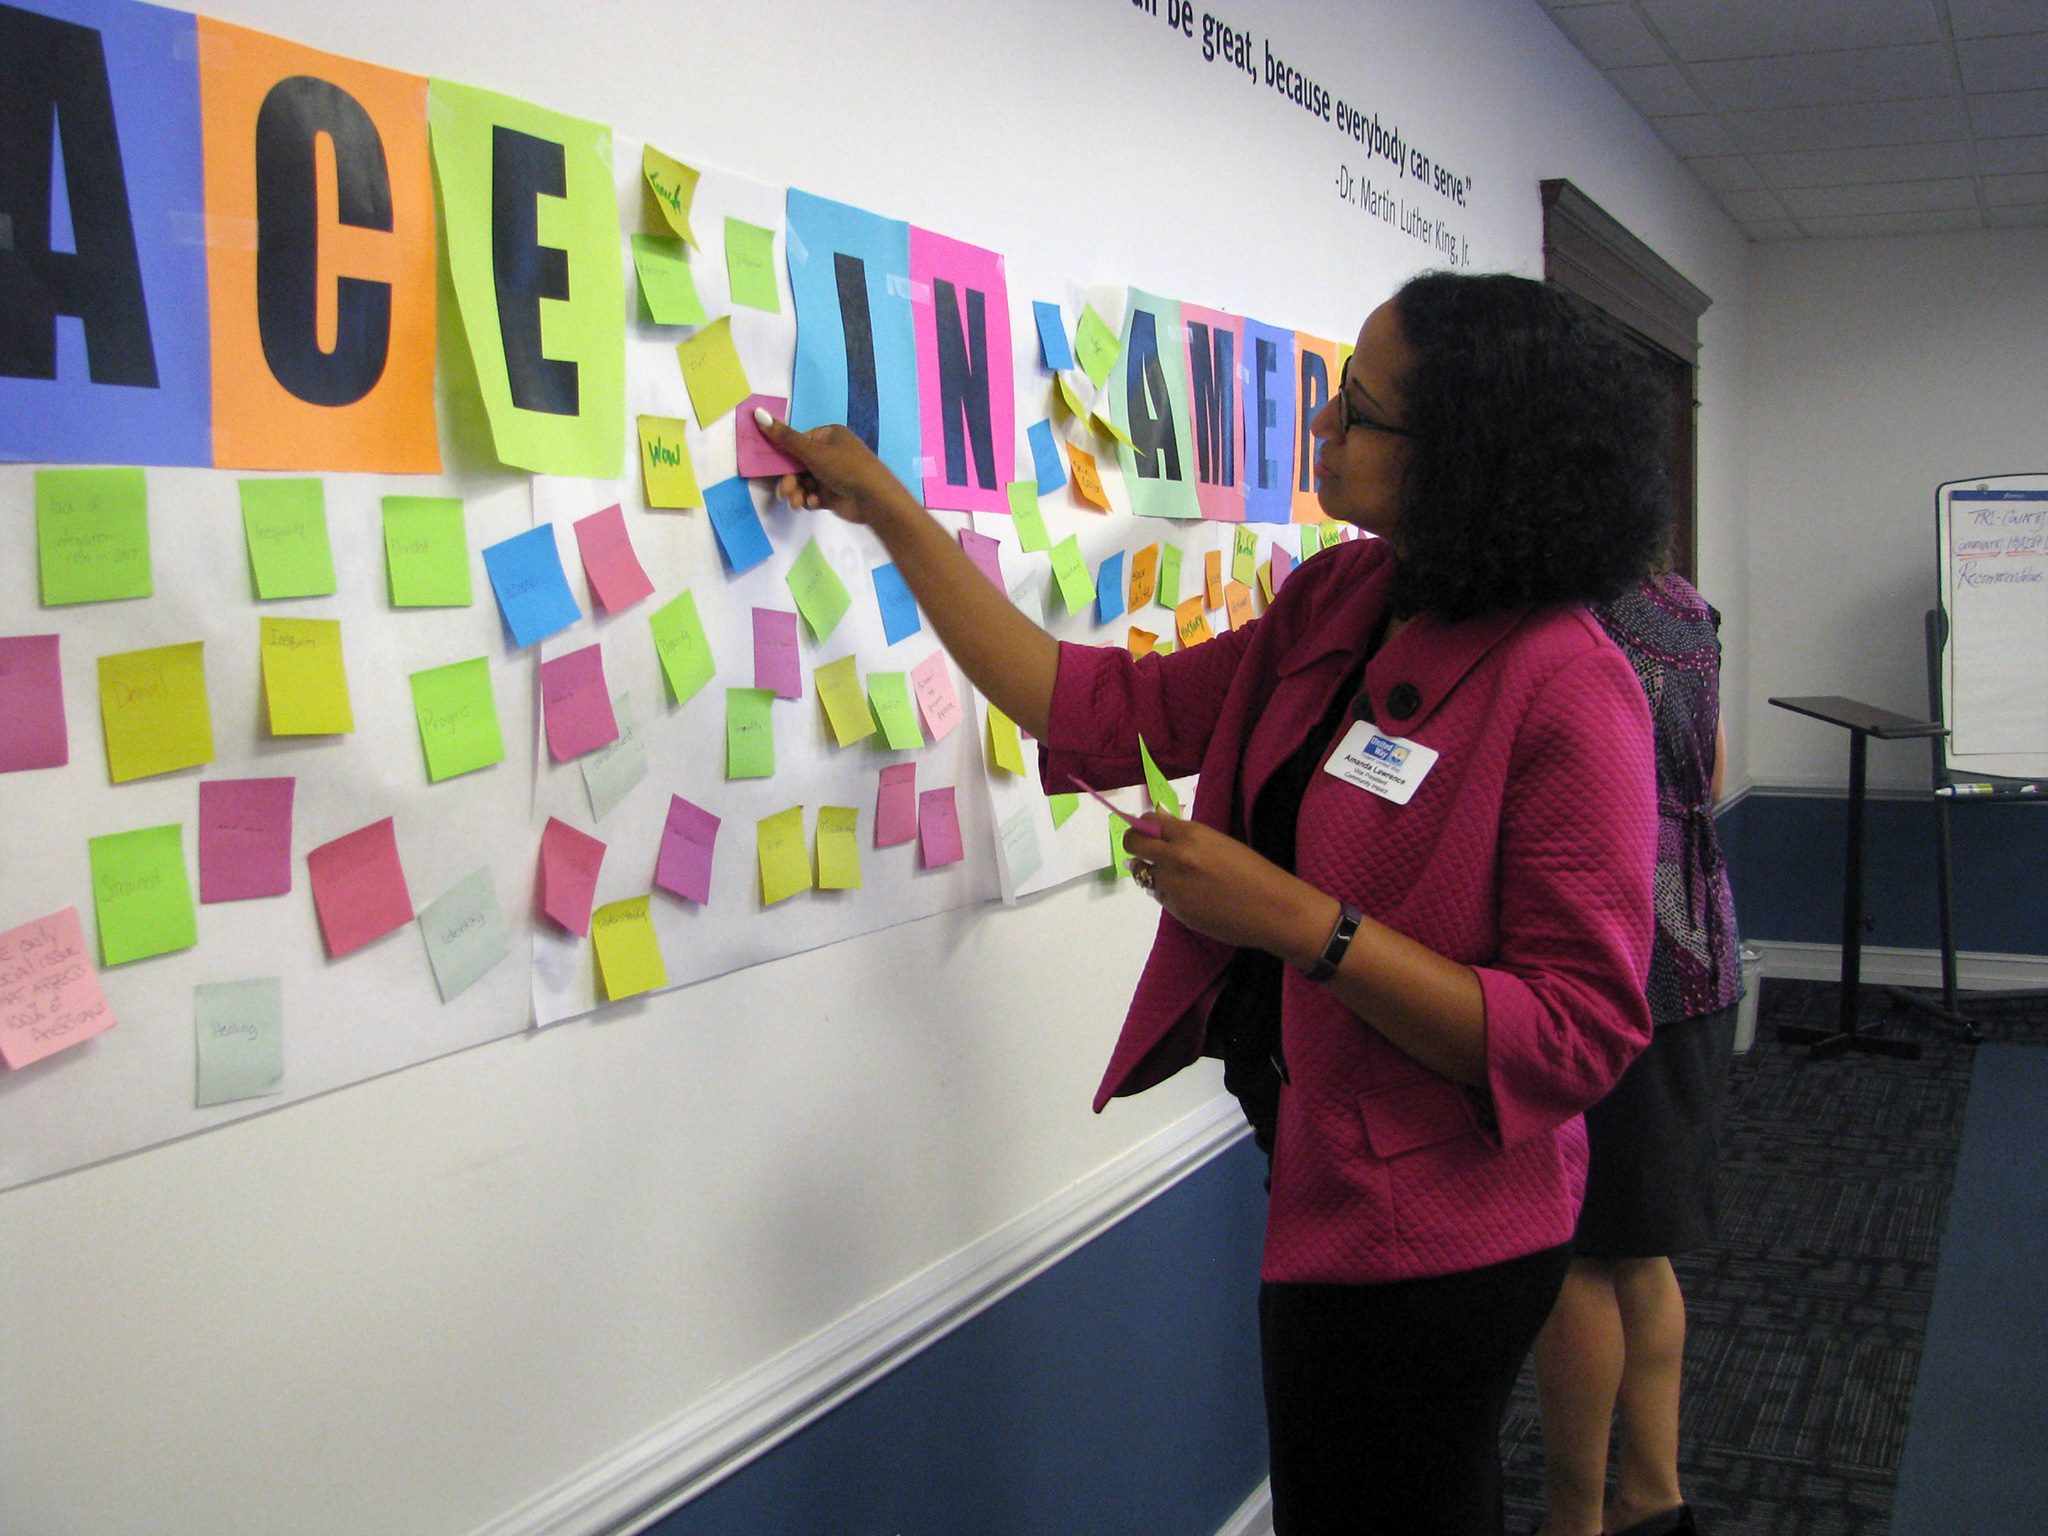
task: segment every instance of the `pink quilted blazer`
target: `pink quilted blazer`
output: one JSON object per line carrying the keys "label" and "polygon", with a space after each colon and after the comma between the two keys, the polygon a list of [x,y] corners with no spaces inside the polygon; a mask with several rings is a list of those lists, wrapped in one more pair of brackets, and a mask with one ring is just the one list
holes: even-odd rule
{"label": "pink quilted blazer", "polygon": [[[1567,1241],[1583,1195],[1586,1154],[1581,1111],[1602,1097],[1650,1036],[1643,986],[1651,947],[1655,806],[1648,706],[1627,661],[1581,607],[1522,609],[1450,625],[1421,616],[1385,644],[1364,673],[1379,728],[1436,749],[1439,759],[1404,807],[1318,771],[1300,809],[1297,873],[1321,889],[1478,972],[1485,1000],[1487,1084],[1472,1090],[1437,1075],[1394,1047],[1323,988],[1287,973],[1281,1026],[1290,1080],[1281,1097],[1263,1273],[1267,1281],[1365,1283],[1461,1272]],[[1248,806],[1353,674],[1386,601],[1392,558],[1379,540],[1336,545],[1299,568],[1258,622],[1194,648],[1133,662],[1121,649],[1063,645],[1041,769],[1050,788],[1073,776],[1098,787],[1140,782],[1139,733],[1169,776],[1200,772],[1193,818],[1244,839]],[[1163,915],[1095,1104],[1163,1081],[1204,1054],[1206,1012],[1234,952]]]}

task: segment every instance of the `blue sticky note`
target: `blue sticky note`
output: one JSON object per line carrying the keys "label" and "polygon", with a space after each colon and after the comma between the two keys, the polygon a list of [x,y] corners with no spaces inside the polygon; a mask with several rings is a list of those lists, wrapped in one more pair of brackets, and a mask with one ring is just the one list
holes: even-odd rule
{"label": "blue sticky note", "polygon": [[1048,495],[1065,486],[1067,477],[1054,437],[1050,420],[1042,420],[1029,427],[1028,433],[1034,464],[1038,491],[1041,496]]}
{"label": "blue sticky note", "polygon": [[722,553],[731,573],[737,575],[759,564],[772,554],[772,547],[763,529],[747,483],[743,478],[734,477],[707,488],[704,493],[706,506]]}
{"label": "blue sticky note", "polygon": [[891,645],[921,630],[921,622],[915,601],[896,566],[892,563],[875,568],[872,575],[887,641]]}
{"label": "blue sticky note", "polygon": [[1120,551],[1105,559],[1100,566],[1097,581],[1097,610],[1099,623],[1107,623],[1125,612],[1124,552]]}
{"label": "blue sticky note", "polygon": [[1054,371],[1077,366],[1058,304],[1034,300],[1033,307],[1041,343],[1042,355],[1047,368]]}
{"label": "blue sticky note", "polygon": [[552,523],[543,525],[483,549],[482,554],[504,622],[518,647],[528,647],[574,624],[583,616],[570,590],[558,553]]}

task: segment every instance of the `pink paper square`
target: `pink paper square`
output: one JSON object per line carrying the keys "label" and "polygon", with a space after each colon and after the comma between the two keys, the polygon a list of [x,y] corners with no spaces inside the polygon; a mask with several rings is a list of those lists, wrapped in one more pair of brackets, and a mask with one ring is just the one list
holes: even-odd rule
{"label": "pink paper square", "polygon": [[916,763],[905,763],[883,768],[880,773],[876,807],[874,843],[877,848],[899,845],[915,840],[918,829],[918,808],[915,785]]}
{"label": "pink paper square", "polygon": [[569,932],[587,936],[601,864],[608,845],[552,817],[544,828],[540,858],[541,905],[545,914]]}
{"label": "pink paper square", "polygon": [[654,588],[638,558],[627,532],[621,507],[617,504],[576,521],[574,527],[588,582],[599,603],[607,613],[618,613],[651,594]]}
{"label": "pink paper square", "polygon": [[965,857],[953,786],[943,788],[925,791],[918,796],[919,817],[920,863],[925,868],[938,868],[958,862]]}
{"label": "pink paper square", "polygon": [[330,959],[338,959],[412,920],[414,914],[395,839],[394,819],[386,818],[313,849],[307,857],[315,904]]}
{"label": "pink paper square", "polygon": [[1271,587],[1276,597],[1281,589],[1287,576],[1293,571],[1295,559],[1281,547],[1276,545],[1272,547],[1271,560]]}
{"label": "pink paper square", "polygon": [[964,715],[956,694],[949,666],[943,651],[934,651],[931,656],[912,670],[911,680],[926,726],[934,741],[941,740],[960,724]]}
{"label": "pink paper square", "polygon": [[737,463],[737,473],[744,478],[778,477],[784,474],[801,473],[803,466],[770,444],[764,437],[753,418],[756,407],[765,409],[777,420],[787,420],[788,398],[756,394],[745,399],[735,412]]}
{"label": "pink paper square", "polygon": [[74,1045],[112,1026],[116,1021],[98,982],[75,907],[71,907],[0,933],[0,1059],[13,1071]]}
{"label": "pink paper square", "polygon": [[999,557],[1000,547],[998,540],[964,527],[959,533],[960,546],[970,559],[1000,591],[1006,591]]}
{"label": "pink paper square", "polygon": [[790,612],[755,607],[753,614],[755,657],[754,687],[772,690],[781,699],[795,699],[802,697],[802,678],[799,645],[798,615]]}
{"label": "pink paper square", "polygon": [[551,754],[556,761],[567,761],[617,740],[620,733],[605,677],[600,644],[593,644],[541,663],[539,669],[545,729]]}
{"label": "pink paper square", "polygon": [[0,637],[0,720],[6,723],[0,734],[0,773],[67,765],[68,739],[62,692],[58,635]]}
{"label": "pink paper square", "polygon": [[291,838],[295,779],[279,778],[201,781],[198,827],[201,904],[286,895],[292,887]]}
{"label": "pink paper square", "polygon": [[708,903],[714,849],[721,818],[673,794],[662,837],[654,881],[655,885],[700,905]]}

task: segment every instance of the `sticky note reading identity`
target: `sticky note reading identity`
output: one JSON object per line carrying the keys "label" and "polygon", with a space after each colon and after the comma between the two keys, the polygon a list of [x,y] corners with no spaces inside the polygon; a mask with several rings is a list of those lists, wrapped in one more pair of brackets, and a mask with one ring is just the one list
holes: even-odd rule
{"label": "sticky note reading identity", "polygon": [[394,820],[387,817],[313,849],[307,856],[309,878],[329,958],[338,959],[410,921],[414,914],[396,843]]}
{"label": "sticky note reading identity", "polygon": [[915,601],[896,566],[892,563],[877,567],[871,572],[887,643],[891,645],[921,630],[921,622]]}
{"label": "sticky note reading identity", "polygon": [[545,524],[485,548],[482,554],[504,622],[518,647],[528,647],[576,622],[583,616],[569,588],[560,560],[552,525]]}
{"label": "sticky note reading identity", "polygon": [[924,737],[911,699],[907,674],[900,672],[877,672],[868,674],[867,685],[869,704],[889,749],[895,751],[920,749],[924,744]]}
{"label": "sticky note reading identity", "polygon": [[1166,543],[1161,550],[1158,578],[1155,590],[1155,600],[1161,608],[1176,610],[1180,603],[1182,552],[1178,546]]}
{"label": "sticky note reading identity", "polygon": [[776,769],[771,708],[776,696],[772,690],[760,688],[728,688],[727,694],[727,779],[770,778]]}
{"label": "sticky note reading identity", "polygon": [[203,662],[202,641],[100,657],[98,665],[101,708],[110,777],[115,784],[211,762],[214,748]]}
{"label": "sticky note reading identity", "polygon": [[284,1077],[282,987],[278,978],[268,977],[238,981],[200,984],[194,988],[194,1019],[197,1073],[196,1105],[200,1108],[279,1093]]}
{"label": "sticky note reading identity", "polygon": [[772,550],[745,479],[736,476],[712,486],[705,492],[705,501],[720,548],[730,572],[735,575],[745,572],[769,557]]}
{"label": "sticky note reading identity", "polygon": [[704,505],[704,496],[697,479],[687,440],[687,423],[677,418],[643,415],[636,418],[640,447],[644,500],[652,510],[681,510]]}
{"label": "sticky note reading identity", "polygon": [[103,965],[110,966],[191,947],[197,942],[196,917],[182,849],[182,825],[174,823],[88,839],[88,850]]}
{"label": "sticky note reading identity", "polygon": [[639,289],[649,319],[660,325],[702,325],[707,320],[682,239],[637,233],[631,236],[634,263]]}
{"label": "sticky note reading identity", "polygon": [[849,655],[817,668],[815,674],[818,695],[837,744],[845,747],[874,734],[875,725],[862,691],[855,657]]}
{"label": "sticky note reading identity", "polygon": [[820,806],[815,841],[816,865],[816,887],[821,890],[859,889],[862,883],[857,832],[858,812],[852,807]]}
{"label": "sticky note reading identity", "polygon": [[1067,484],[1067,475],[1062,465],[1050,420],[1046,419],[1032,424],[1028,430],[1028,438],[1033,458],[1036,491],[1042,496],[1048,495]]}
{"label": "sticky note reading identity", "polygon": [[0,734],[0,773],[64,766],[69,760],[67,727],[62,690],[59,636],[54,634],[0,637],[0,720],[6,723]]}
{"label": "sticky note reading identity", "polygon": [[153,588],[145,475],[141,468],[38,470],[35,476],[36,521],[41,600],[45,607],[150,596]]}
{"label": "sticky note reading identity", "polygon": [[1177,643],[1183,648],[1206,642],[1214,637],[1203,611],[1203,598],[1198,594],[1177,607],[1175,621]]}
{"label": "sticky note reading identity", "polygon": [[1235,531],[1232,578],[1248,587],[1253,583],[1257,559],[1257,531],[1249,526],[1241,526]]}
{"label": "sticky note reading identity", "polygon": [[803,808],[799,804],[757,822],[757,856],[762,904],[769,907],[812,886],[811,862],[804,845]]}
{"label": "sticky note reading identity", "polygon": [[1096,616],[1099,623],[1107,623],[1124,613],[1125,593],[1123,571],[1126,555],[1119,550],[1103,561],[1096,579]]}
{"label": "sticky note reading identity", "polygon": [[877,848],[895,846],[913,841],[917,837],[918,810],[915,763],[903,763],[882,769],[879,778],[876,807],[874,843]]}
{"label": "sticky note reading identity", "polygon": [[650,629],[671,698],[679,705],[693,697],[714,674],[714,663],[692,592],[685,591],[649,616]]}
{"label": "sticky note reading identity", "polygon": [[643,895],[603,905],[593,913],[591,929],[598,971],[606,1000],[615,1001],[667,987],[669,980],[650,915],[650,896]]}
{"label": "sticky note reading identity", "polygon": [[490,766],[504,759],[505,754],[487,658],[479,657],[410,674],[409,685],[429,779],[433,783]]}
{"label": "sticky note reading identity", "polygon": [[1181,803],[1167,776],[1162,772],[1141,735],[1139,743],[1146,784],[1152,805],[1177,818],[1181,815]]}
{"label": "sticky note reading identity", "polygon": [[754,685],[771,691],[779,698],[794,699],[802,697],[802,678],[797,614],[789,611],[755,608],[753,612],[754,665]]}
{"label": "sticky note reading identity", "polygon": [[390,601],[393,607],[470,606],[473,595],[464,506],[460,498],[387,496],[382,501],[383,533]]}
{"label": "sticky note reading identity", "polygon": [[697,242],[690,224],[690,215],[700,175],[698,170],[674,159],[649,144],[643,147],[642,174],[666,222],[675,235],[694,246]]}
{"label": "sticky note reading identity", "polygon": [[1073,490],[1083,502],[1094,505],[1104,512],[1111,511],[1111,505],[1100,478],[1098,466],[1094,456],[1083,449],[1070,443],[1067,447],[1067,454],[1072,473]]}
{"label": "sticky note reading identity", "polygon": [[997,770],[1022,776],[1026,771],[1019,729],[1017,724],[992,703],[988,707],[988,734],[992,766]]}
{"label": "sticky note reading identity", "polygon": [[292,887],[291,840],[295,779],[288,777],[201,781],[199,788],[198,850],[200,874],[200,899],[203,904],[269,897],[288,893]]}
{"label": "sticky note reading identity", "polygon": [[540,859],[540,892],[543,913],[567,931],[587,936],[596,888],[607,844],[551,816],[543,829]]}
{"label": "sticky note reading identity", "polygon": [[616,740],[619,732],[604,671],[600,644],[592,644],[541,662],[539,674],[545,733],[553,760],[568,761]]}
{"label": "sticky note reading identity", "polygon": [[1068,611],[1077,615],[1086,613],[1096,600],[1095,586],[1080,548],[1077,535],[1069,535],[1051,550],[1052,568]]}
{"label": "sticky note reading identity", "polygon": [[677,346],[677,353],[695,417],[700,428],[707,428],[732,410],[752,392],[732,338],[730,315],[726,315],[705,326]]}
{"label": "sticky note reading identity", "polygon": [[1080,365],[1094,386],[1099,390],[1104,385],[1120,351],[1120,344],[1116,335],[1091,304],[1086,304],[1075,329],[1074,349]]}
{"label": "sticky note reading identity", "polygon": [[1043,301],[1033,301],[1033,310],[1041,347],[1042,363],[1048,370],[1055,371],[1076,366],[1076,360],[1066,332],[1062,313],[1059,304]]}
{"label": "sticky note reading identity", "polygon": [[309,478],[242,479],[239,491],[247,548],[258,598],[265,600],[330,595],[337,591],[321,479]]}
{"label": "sticky note reading identity", "polygon": [[921,866],[928,869],[944,867],[959,861],[965,856],[958,816],[954,787],[948,786],[922,792],[918,798],[918,817]]}
{"label": "sticky note reading identity", "polygon": [[79,917],[75,907],[67,908],[0,933],[0,1058],[9,1070],[17,1070],[96,1035],[116,1023],[87,953]]}
{"label": "sticky note reading identity", "polygon": [[961,721],[962,713],[944,651],[936,651],[911,672],[912,687],[919,703],[926,727],[934,742],[944,739]]}
{"label": "sticky note reading identity", "polygon": [[419,924],[442,1002],[452,1001],[504,959],[510,951],[510,937],[497,896],[491,868],[482,866],[433,901],[419,915]]}
{"label": "sticky note reading identity", "polygon": [[672,795],[659,849],[654,880],[655,886],[703,906],[710,900],[710,882],[720,818],[677,795]]}
{"label": "sticky note reading identity", "polygon": [[622,508],[616,504],[577,520],[573,525],[587,580],[600,605],[608,613],[619,613],[651,594],[654,589],[634,549],[626,528]]}
{"label": "sticky note reading identity", "polygon": [[850,605],[850,595],[813,537],[808,540],[787,574],[787,584],[815,640],[822,642],[830,637]]}
{"label": "sticky note reading identity", "polygon": [[354,724],[343,657],[340,621],[265,618],[258,621],[261,664],[271,734],[277,736],[339,734],[353,732]]}

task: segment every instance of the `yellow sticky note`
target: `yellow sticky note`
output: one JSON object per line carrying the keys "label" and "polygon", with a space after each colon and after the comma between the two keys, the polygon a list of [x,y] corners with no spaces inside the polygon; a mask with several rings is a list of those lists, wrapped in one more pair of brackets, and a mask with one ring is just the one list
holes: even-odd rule
{"label": "yellow sticky note", "polygon": [[1089,414],[1087,406],[1063,373],[1055,373],[1054,378],[1056,398],[1070,415],[1077,419],[1085,419]]}
{"label": "yellow sticky note", "polygon": [[215,756],[203,664],[203,641],[101,656],[98,667],[102,714],[110,778],[116,784],[210,762]]}
{"label": "yellow sticky note", "polygon": [[353,718],[343,657],[340,621],[265,618],[260,621],[260,653],[271,735],[275,736],[337,734],[353,731]]}
{"label": "yellow sticky note", "polygon": [[1158,648],[1160,636],[1152,632],[1133,626],[1128,629],[1128,647],[1130,655],[1136,659],[1152,653]]}
{"label": "yellow sticky note", "polygon": [[650,509],[676,509],[700,507],[704,504],[686,439],[687,424],[679,419],[650,416],[637,417],[645,498]]}
{"label": "yellow sticky note", "polygon": [[875,727],[857,672],[856,657],[849,655],[815,669],[814,677],[817,693],[838,745],[844,747],[872,735]]}
{"label": "yellow sticky note", "polygon": [[1106,512],[1112,509],[1100,479],[1097,463],[1093,455],[1070,443],[1066,445],[1071,473],[1071,482],[1077,495],[1084,501],[1094,505]]}
{"label": "yellow sticky note", "polygon": [[1234,580],[1225,585],[1225,603],[1230,626],[1234,630],[1239,629],[1252,622],[1254,618],[1251,589],[1242,583]]}
{"label": "yellow sticky note", "polygon": [[803,806],[797,805],[757,822],[757,852],[763,906],[773,905],[811,886],[812,874],[803,834]]}
{"label": "yellow sticky note", "polygon": [[1334,519],[1323,524],[1320,538],[1322,547],[1327,548],[1342,541],[1344,528],[1343,524]]}
{"label": "yellow sticky note", "polygon": [[1185,648],[1205,642],[1214,637],[1204,615],[1202,597],[1198,595],[1179,605],[1175,615],[1176,634],[1181,647]]}
{"label": "yellow sticky note", "polygon": [[1127,608],[1134,612],[1152,601],[1155,590],[1161,546],[1154,544],[1138,552],[1133,559]]}
{"label": "yellow sticky note", "polygon": [[1253,583],[1257,551],[1257,533],[1251,526],[1240,526],[1235,532],[1232,578],[1248,586]]}
{"label": "yellow sticky note", "polygon": [[996,769],[1022,776],[1026,771],[1018,725],[991,703],[988,707],[988,728],[991,759]]}
{"label": "yellow sticky note", "polygon": [[1120,343],[1116,335],[1091,304],[1085,304],[1076,326],[1074,344],[1078,360],[1093,383],[1100,388],[1106,381],[1120,351]]}
{"label": "yellow sticky note", "polygon": [[734,344],[729,316],[722,316],[678,345],[677,352],[697,424],[703,429],[729,413],[752,392]]}
{"label": "yellow sticky note", "polygon": [[615,1001],[668,986],[668,978],[650,913],[650,896],[645,895],[600,906],[592,915],[591,931],[599,973],[607,1000]]}
{"label": "yellow sticky note", "polygon": [[697,241],[690,227],[690,213],[700,173],[649,145],[643,147],[643,175],[669,227],[689,244],[695,246]]}
{"label": "yellow sticky note", "polygon": [[1270,606],[1274,597],[1272,581],[1272,567],[1270,559],[1258,565],[1258,584],[1260,593],[1264,602]]}
{"label": "yellow sticky note", "polygon": [[822,806],[819,811],[816,839],[816,886],[822,890],[859,889],[862,884],[857,833],[858,813],[856,807]]}
{"label": "yellow sticky note", "polygon": [[1205,608],[1212,609],[1222,606],[1223,602],[1221,561],[1221,552],[1212,550],[1206,553],[1204,562]]}
{"label": "yellow sticky note", "polygon": [[1116,423],[1105,411],[1099,409],[1090,414],[1089,421],[1091,426],[1128,449],[1134,449],[1134,442],[1128,431]]}

